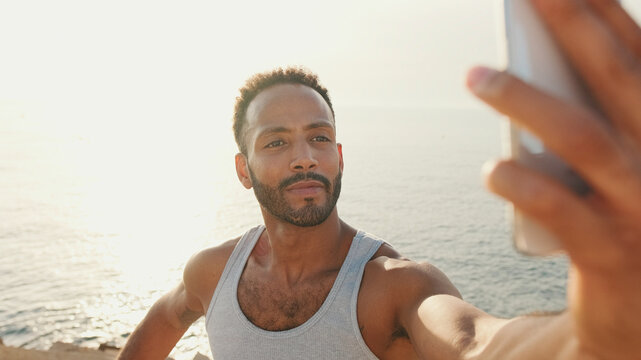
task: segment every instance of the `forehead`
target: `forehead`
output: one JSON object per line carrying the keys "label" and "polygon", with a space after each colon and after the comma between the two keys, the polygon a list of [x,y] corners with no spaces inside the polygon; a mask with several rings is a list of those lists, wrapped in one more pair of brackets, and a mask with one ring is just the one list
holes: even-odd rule
{"label": "forehead", "polygon": [[279,84],[270,87],[259,93],[251,102],[248,107],[246,114],[246,130],[248,134],[260,128],[274,126],[293,127],[311,122],[328,121],[333,127],[334,120],[329,106],[320,94],[313,89],[307,86],[299,84]]}

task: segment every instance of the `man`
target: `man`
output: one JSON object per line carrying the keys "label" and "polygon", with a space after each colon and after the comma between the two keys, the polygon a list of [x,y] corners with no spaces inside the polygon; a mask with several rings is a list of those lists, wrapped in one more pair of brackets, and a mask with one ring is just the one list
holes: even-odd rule
{"label": "man", "polygon": [[468,85],[477,96],[534,133],[585,177],[595,191],[587,198],[579,197],[553,180],[508,159],[487,167],[487,186],[559,236],[572,262],[568,293],[569,311],[553,316],[528,316],[507,320],[495,318],[462,301],[457,290],[436,267],[406,260],[387,244],[341,221],[335,208],[343,166],[341,145],[336,143],[332,105],[325,90],[313,75],[293,69],[252,77],[237,101],[234,130],[241,153],[236,156],[237,178],[247,188],[253,188],[266,223],[238,238],[195,255],[186,266],[182,284],[157,302],[129,338],[120,359],[163,359],[194,320],[204,315],[215,359],[289,358],[474,359],[641,359],[641,232],[641,42],[641,30],[614,0],[541,0],[533,1],[604,110],[602,115],[549,96],[506,74],[479,67],[468,73]]}

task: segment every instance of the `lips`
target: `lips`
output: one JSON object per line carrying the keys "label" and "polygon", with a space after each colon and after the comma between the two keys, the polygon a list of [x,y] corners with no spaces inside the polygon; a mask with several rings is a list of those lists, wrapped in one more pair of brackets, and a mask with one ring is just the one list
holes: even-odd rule
{"label": "lips", "polygon": [[324,184],[318,181],[312,181],[306,180],[308,181],[300,181],[293,184],[287,187],[286,190],[296,190],[308,188],[313,188],[317,187],[324,188]]}
{"label": "lips", "polygon": [[318,181],[312,181],[306,180],[308,181],[300,181],[288,186],[285,190],[289,192],[294,194],[307,196],[314,195],[325,190],[325,187],[323,183]]}
{"label": "lips", "polygon": [[323,184],[326,189],[329,189],[331,185],[330,181],[322,175],[312,172],[306,173],[298,173],[291,176],[285,179],[279,183],[278,188],[280,191],[284,191],[290,188],[291,186],[303,184],[309,182],[317,182]]}

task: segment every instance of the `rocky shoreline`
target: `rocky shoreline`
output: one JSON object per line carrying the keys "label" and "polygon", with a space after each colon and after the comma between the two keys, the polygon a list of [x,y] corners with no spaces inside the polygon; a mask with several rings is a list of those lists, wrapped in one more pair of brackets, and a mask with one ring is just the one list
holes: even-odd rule
{"label": "rocky shoreline", "polygon": [[[8,346],[4,345],[0,338],[0,359],[5,360],[115,360],[119,351],[118,348],[105,344],[100,345],[97,349],[92,349],[81,347],[71,344],[59,342],[54,343],[48,350],[34,350]],[[193,360],[211,360],[206,356],[198,353],[194,356]],[[173,358],[167,358],[167,360],[173,360]]]}

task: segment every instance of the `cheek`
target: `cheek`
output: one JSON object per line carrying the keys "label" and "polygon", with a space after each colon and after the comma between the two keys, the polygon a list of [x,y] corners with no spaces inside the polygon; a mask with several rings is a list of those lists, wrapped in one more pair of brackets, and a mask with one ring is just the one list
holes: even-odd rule
{"label": "cheek", "polygon": [[337,152],[335,152],[326,158],[326,162],[327,164],[331,164],[331,166],[335,166],[339,168],[339,169],[342,167],[343,163],[341,154]]}
{"label": "cheek", "polygon": [[258,179],[264,181],[270,179],[276,176],[278,170],[280,166],[277,162],[269,159],[256,159],[257,161],[250,162],[249,166],[254,176]]}

